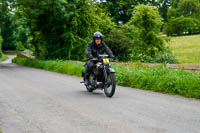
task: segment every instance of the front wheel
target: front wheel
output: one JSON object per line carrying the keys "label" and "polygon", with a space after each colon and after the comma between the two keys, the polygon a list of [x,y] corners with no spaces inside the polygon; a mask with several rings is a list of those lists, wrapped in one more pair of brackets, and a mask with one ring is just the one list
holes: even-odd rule
{"label": "front wheel", "polygon": [[104,92],[107,97],[112,97],[113,96],[115,92],[116,86],[115,74],[113,73],[108,73],[107,78],[107,82],[105,83]]}

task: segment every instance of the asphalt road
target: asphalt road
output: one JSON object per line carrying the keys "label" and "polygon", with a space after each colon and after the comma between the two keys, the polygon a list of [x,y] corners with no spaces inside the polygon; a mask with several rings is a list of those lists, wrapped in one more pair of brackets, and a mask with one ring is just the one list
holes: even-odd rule
{"label": "asphalt road", "polygon": [[35,69],[12,64],[8,61],[0,64],[0,129],[5,133],[200,133],[200,100],[190,99],[147,91],[131,88],[117,86],[117,91],[113,98],[107,98],[101,90],[91,93],[87,92],[83,84],[80,84],[81,78],[56,73],[43,70]]}

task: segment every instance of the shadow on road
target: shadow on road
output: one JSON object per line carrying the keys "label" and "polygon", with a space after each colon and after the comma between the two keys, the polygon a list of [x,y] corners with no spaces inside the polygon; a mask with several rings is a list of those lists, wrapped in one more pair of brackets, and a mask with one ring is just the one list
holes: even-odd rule
{"label": "shadow on road", "polygon": [[89,92],[86,90],[77,91],[83,95],[89,96],[94,97],[92,96],[99,97],[105,97],[105,96],[103,92],[102,90],[102,92],[98,92],[94,91],[95,92]]}

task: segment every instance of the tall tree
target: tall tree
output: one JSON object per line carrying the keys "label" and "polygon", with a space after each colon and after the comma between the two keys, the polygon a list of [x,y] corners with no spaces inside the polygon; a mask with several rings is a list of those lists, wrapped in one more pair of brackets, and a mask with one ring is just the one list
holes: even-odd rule
{"label": "tall tree", "polygon": [[70,0],[72,1],[64,0],[32,0],[26,1],[22,0],[18,0],[18,12],[23,12],[23,16],[27,19],[31,34],[33,37],[32,43],[34,47],[36,56],[46,59],[55,58],[76,59],[80,60],[84,58],[84,54],[85,48],[90,38],[94,31],[98,30],[103,27],[105,31],[110,29],[113,25],[111,21],[101,10],[94,6],[93,0]]}
{"label": "tall tree", "polygon": [[199,32],[200,30],[200,1],[198,0],[173,0],[172,2],[171,0],[172,9],[171,7],[168,11],[168,22],[165,27],[164,31],[169,35],[176,34],[176,35],[185,34],[191,34],[194,32]]}
{"label": "tall tree", "polygon": [[136,5],[141,4],[148,4],[148,3],[154,6],[158,6],[159,2],[154,0],[99,0],[101,1],[100,5],[101,7],[106,9],[107,13],[113,18],[116,23],[123,22],[121,23],[126,23],[132,16],[133,10]]}
{"label": "tall tree", "polygon": [[134,47],[134,53],[136,57],[138,54],[138,58],[143,59],[151,58],[155,58],[157,53],[163,50],[164,46],[163,43],[163,39],[160,37],[158,35],[160,27],[162,24],[162,18],[159,14],[158,9],[156,9],[152,6],[148,5],[144,5],[143,4],[136,6],[136,8],[134,10],[134,15],[130,20],[128,23],[129,26],[133,25],[137,28],[138,32],[139,33],[138,38],[140,41],[140,43],[136,44]]}
{"label": "tall tree", "polygon": [[12,19],[13,13],[12,15],[13,6],[13,2],[15,1],[11,0],[1,0],[0,5],[1,5],[0,8],[0,22],[1,32],[3,40],[2,45],[3,49],[12,49],[10,50],[16,49],[16,45],[13,42],[14,39],[12,35],[12,30],[13,32],[14,27],[12,27]]}
{"label": "tall tree", "polygon": [[170,0],[160,0],[159,3],[159,7],[158,5],[159,12],[161,16],[164,20],[166,23],[167,21],[167,13],[170,6]]}

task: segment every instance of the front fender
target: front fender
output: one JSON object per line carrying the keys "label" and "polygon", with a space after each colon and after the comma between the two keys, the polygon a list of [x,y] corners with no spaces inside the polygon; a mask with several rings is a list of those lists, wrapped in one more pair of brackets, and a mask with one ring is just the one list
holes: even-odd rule
{"label": "front fender", "polygon": [[109,72],[111,73],[115,73],[116,72],[113,68],[109,68]]}

